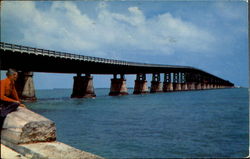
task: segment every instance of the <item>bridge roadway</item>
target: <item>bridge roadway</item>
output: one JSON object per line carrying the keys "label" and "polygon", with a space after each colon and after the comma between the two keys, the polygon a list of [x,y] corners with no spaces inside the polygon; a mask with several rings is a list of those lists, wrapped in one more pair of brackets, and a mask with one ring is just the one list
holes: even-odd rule
{"label": "bridge roadway", "polygon": [[73,54],[49,50],[35,48],[24,46],[11,44],[0,42],[1,58],[1,69],[5,70],[9,68],[17,68],[21,70],[25,70],[35,72],[61,73],[78,73],[101,74],[127,74],[148,73],[152,73],[159,72],[163,73],[168,72],[179,72],[183,71],[188,72],[194,72],[215,77],[216,79],[224,80],[204,71],[193,67],[186,66],[168,65],[153,64],[130,62],[103,58]]}
{"label": "bridge roadway", "polygon": [[[200,83],[201,85],[204,83],[209,83],[215,85],[221,85],[219,86],[208,86],[211,87],[231,87],[234,85],[228,81],[204,71],[193,67],[186,66],[168,65],[152,64],[132,62],[88,56],[87,56],[55,51],[12,44],[0,42],[0,66],[1,70],[6,70],[9,68],[14,68],[23,72],[25,74],[30,76],[34,75],[30,72],[64,73],[74,73],[78,74],[78,80],[83,77],[80,75],[82,73],[87,74],[84,77],[91,77],[90,74],[114,74],[114,79],[117,79],[117,74],[120,74],[120,84],[114,81],[111,84],[111,89],[112,91],[112,86],[117,87],[123,87],[124,84],[122,84],[121,79],[124,80],[124,74],[137,74],[137,80],[142,81],[146,81],[145,74],[153,74],[153,78],[152,81],[160,82],[160,74],[164,72],[164,82],[171,83],[196,83]],[[190,86],[183,86],[183,89],[186,90],[198,89],[202,89],[202,86]],[[145,86],[145,82],[137,85],[141,87]],[[74,84],[78,83],[76,77]],[[85,85],[83,89],[87,89],[88,86]],[[181,91],[181,86],[177,86],[178,87]],[[119,86],[115,86],[114,82]],[[175,88],[168,88],[171,89],[175,90]],[[143,89],[142,87],[137,89]],[[190,87],[188,88],[184,88],[185,87]]]}

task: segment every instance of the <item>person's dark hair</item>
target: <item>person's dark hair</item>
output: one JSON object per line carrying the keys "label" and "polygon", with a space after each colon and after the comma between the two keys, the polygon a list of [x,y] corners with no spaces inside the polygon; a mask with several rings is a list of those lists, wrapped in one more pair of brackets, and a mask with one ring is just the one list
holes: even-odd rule
{"label": "person's dark hair", "polygon": [[17,72],[15,69],[8,69],[8,70],[6,73],[7,78],[8,76],[12,75]]}

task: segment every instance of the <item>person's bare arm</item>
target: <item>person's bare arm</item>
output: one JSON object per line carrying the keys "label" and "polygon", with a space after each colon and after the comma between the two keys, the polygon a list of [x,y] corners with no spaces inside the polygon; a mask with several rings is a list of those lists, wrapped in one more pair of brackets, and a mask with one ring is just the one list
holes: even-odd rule
{"label": "person's bare arm", "polygon": [[18,96],[16,89],[14,88],[12,91],[12,95],[17,101],[21,101]]}
{"label": "person's bare arm", "polygon": [[27,108],[26,105],[22,104],[20,104],[19,107]]}

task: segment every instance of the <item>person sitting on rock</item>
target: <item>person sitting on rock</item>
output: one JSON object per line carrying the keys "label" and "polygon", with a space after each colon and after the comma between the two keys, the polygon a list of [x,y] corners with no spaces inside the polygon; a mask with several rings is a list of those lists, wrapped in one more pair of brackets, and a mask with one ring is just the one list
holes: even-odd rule
{"label": "person sitting on rock", "polygon": [[9,69],[6,74],[7,78],[4,79],[0,81],[0,130],[1,130],[4,120],[7,115],[8,114],[16,110],[18,106],[27,108],[26,107],[24,104],[21,104],[21,101],[18,96],[17,92],[15,88],[15,82],[18,76],[18,73],[13,69]]}

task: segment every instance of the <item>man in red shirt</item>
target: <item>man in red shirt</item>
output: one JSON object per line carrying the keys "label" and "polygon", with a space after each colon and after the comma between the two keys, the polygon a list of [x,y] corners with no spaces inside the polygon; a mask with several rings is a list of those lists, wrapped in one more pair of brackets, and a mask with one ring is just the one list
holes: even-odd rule
{"label": "man in red shirt", "polygon": [[7,78],[4,79],[0,81],[0,128],[1,130],[4,120],[8,113],[10,113],[16,110],[18,106],[25,107],[27,107],[23,104],[21,104],[21,102],[18,96],[17,92],[15,88],[15,82],[18,76],[18,74],[15,70],[11,69],[9,69],[6,74]]}

